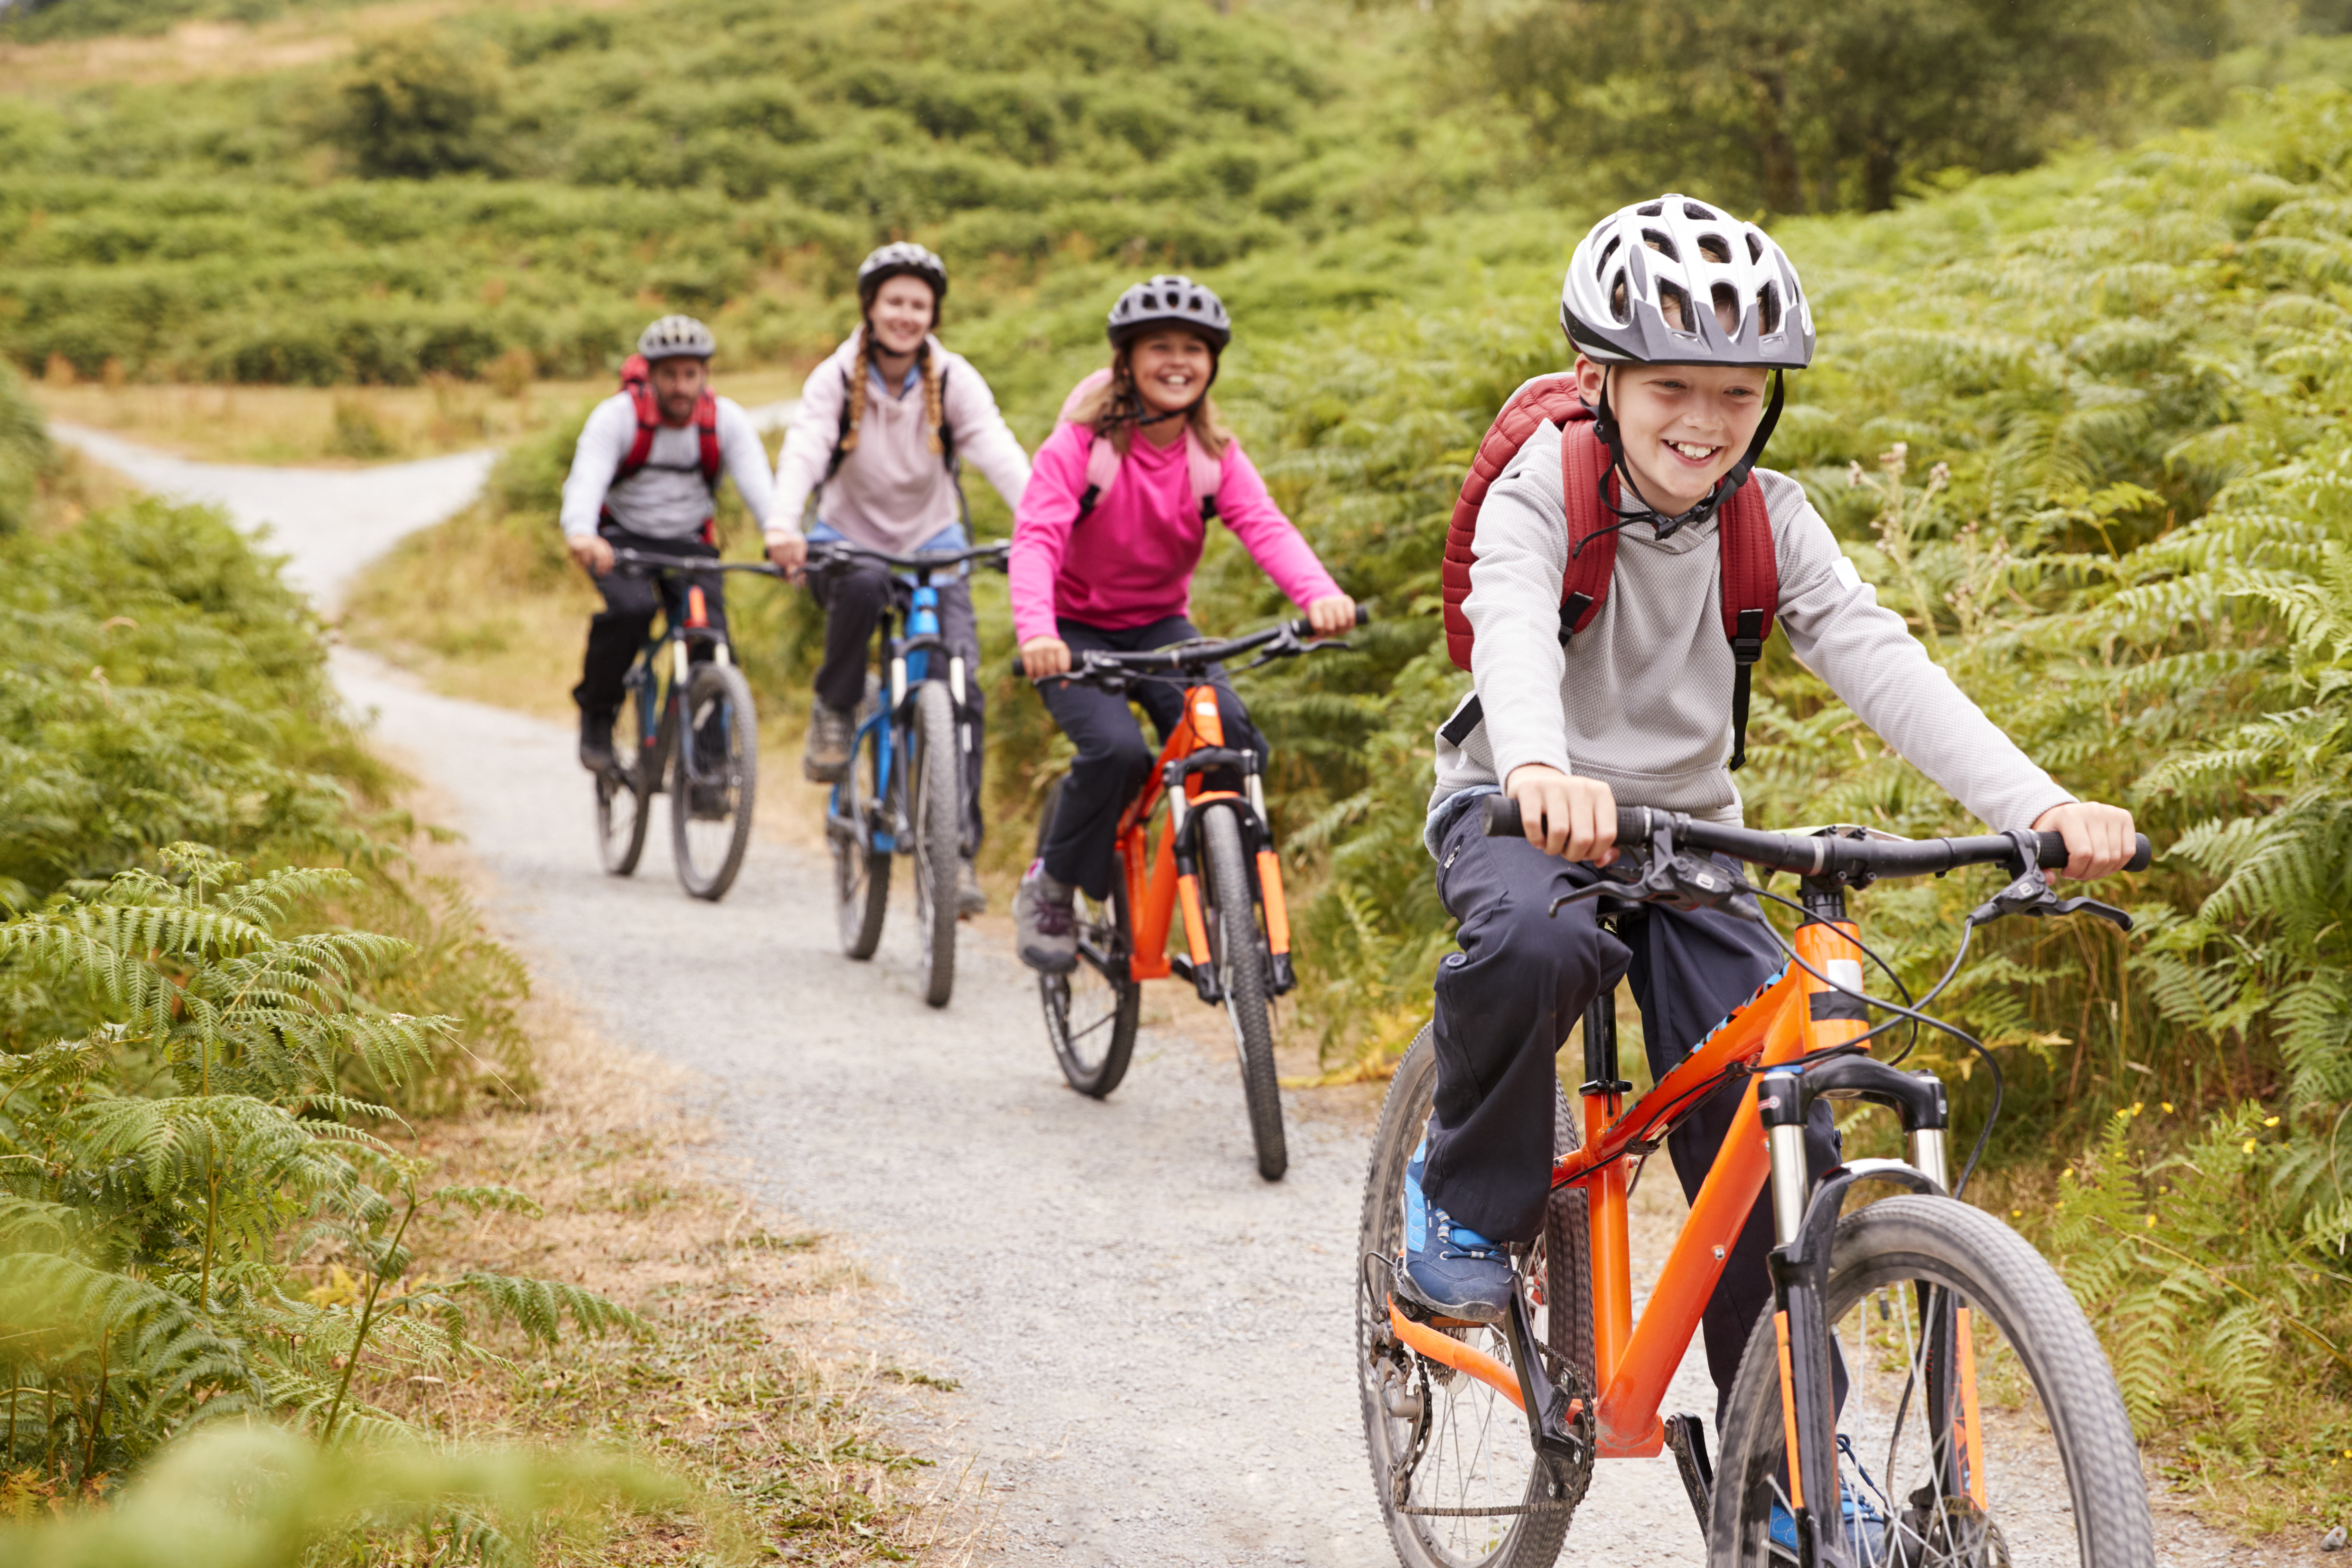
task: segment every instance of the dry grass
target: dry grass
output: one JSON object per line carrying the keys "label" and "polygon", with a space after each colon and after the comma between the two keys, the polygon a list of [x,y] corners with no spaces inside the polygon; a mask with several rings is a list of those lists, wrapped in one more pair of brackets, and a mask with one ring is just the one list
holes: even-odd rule
{"label": "dry grass", "polygon": [[[415,1140],[440,1182],[509,1184],[532,1195],[545,1215],[451,1216],[415,1237],[415,1274],[443,1279],[476,1267],[580,1282],[625,1303],[652,1321],[652,1334],[534,1349],[515,1336],[489,1342],[508,1361],[443,1379],[394,1373],[373,1380],[368,1397],[452,1439],[608,1443],[650,1457],[706,1491],[709,1506],[656,1517],[614,1515],[602,1537],[551,1542],[547,1562],[588,1564],[681,1564],[753,1555],[802,1563],[968,1562],[987,1539],[986,1477],[922,1460],[887,1436],[893,1415],[954,1401],[954,1384],[929,1374],[873,1322],[883,1297],[850,1252],[833,1238],[763,1216],[691,1163],[706,1131],[677,1108],[688,1074],[604,1040],[562,1000],[540,995],[526,1009],[543,1089],[532,1104],[427,1123]],[[466,869],[458,850],[426,849],[437,870]]]}
{"label": "dry grass", "polygon": [[[470,382],[440,375],[416,386],[339,388],[143,384],[79,380],[61,363],[30,385],[46,416],[100,429],[178,455],[209,461],[349,467],[502,445],[575,416],[584,405],[613,393],[612,380],[538,381],[520,364],[512,379]],[[803,377],[795,368],[771,368],[730,373],[719,378],[720,391],[749,407],[793,396]],[[0,47],[0,77],[9,68],[5,48]]]}

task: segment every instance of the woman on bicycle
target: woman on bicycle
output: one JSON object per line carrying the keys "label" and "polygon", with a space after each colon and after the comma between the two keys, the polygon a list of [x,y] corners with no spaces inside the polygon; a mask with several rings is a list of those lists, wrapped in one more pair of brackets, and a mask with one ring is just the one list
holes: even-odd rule
{"label": "woman on bicycle", "polygon": [[[1127,289],[1108,314],[1111,364],[1081,383],[1037,457],[1034,479],[1017,510],[1010,566],[1013,609],[1024,670],[1034,679],[1069,671],[1075,650],[1146,651],[1200,636],[1188,618],[1190,586],[1212,517],[1220,518],[1322,635],[1351,628],[1356,609],[1268,492],[1239,443],[1222,425],[1210,393],[1232,327],[1216,294],[1185,277],[1159,275]],[[1153,762],[1126,698],[1069,682],[1043,687],[1047,706],[1077,751],[1038,858],[1015,895],[1016,945],[1024,963],[1051,973],[1075,966],[1074,888],[1099,900],[1109,893],[1118,820]],[[1265,747],[1222,672],[1213,677],[1227,746],[1263,752]],[[1147,681],[1132,690],[1164,740],[1181,719],[1181,691]],[[1116,462],[1097,455],[1106,442]]]}
{"label": "woman on bicycle", "polygon": [[[808,377],[778,462],[774,509],[766,519],[765,538],[771,561],[798,577],[812,542],[837,540],[896,554],[969,546],[959,467],[968,458],[1013,507],[1018,505],[1029,477],[1028,457],[999,412],[987,384],[964,358],[942,347],[935,333],[948,281],[943,260],[920,245],[899,241],[873,250],[858,269],[862,326]],[[821,572],[810,586],[827,616],[824,659],[816,674],[803,772],[814,781],[832,784],[845,775],[877,625],[891,602],[891,575],[881,566],[854,563]],[[982,698],[977,679],[966,682],[973,743],[965,759],[966,814],[959,912],[976,915],[986,904],[970,859],[982,841]],[[960,578],[939,585],[941,634],[974,672],[981,655],[969,586]],[[804,534],[800,521],[813,501],[817,521]]]}

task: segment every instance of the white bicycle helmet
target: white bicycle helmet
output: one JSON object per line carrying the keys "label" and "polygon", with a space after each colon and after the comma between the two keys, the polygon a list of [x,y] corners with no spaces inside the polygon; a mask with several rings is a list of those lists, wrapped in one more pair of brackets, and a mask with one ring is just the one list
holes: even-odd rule
{"label": "white bicycle helmet", "polygon": [[1107,333],[1114,348],[1122,347],[1151,326],[1180,325],[1200,333],[1218,353],[1231,342],[1231,321],[1219,297],[1211,289],[1182,275],[1156,275],[1123,291],[1108,314]]}
{"label": "white bicycle helmet", "polygon": [[1759,228],[1695,199],[1672,193],[1621,209],[1595,225],[1576,248],[1563,283],[1560,321],[1573,347],[1597,363],[1714,363],[1802,370],[1816,346],[1813,321],[1796,270],[1781,248]]}
{"label": "white bicycle helmet", "polygon": [[709,360],[715,353],[715,339],[709,329],[698,320],[675,313],[655,321],[642,331],[637,342],[637,353],[649,362],[674,357],[689,357]]}
{"label": "white bicycle helmet", "polygon": [[899,276],[916,276],[928,283],[933,291],[935,313],[949,287],[944,260],[926,247],[908,241],[898,241],[877,247],[867,256],[858,268],[857,286],[862,305],[869,307],[885,280]]}

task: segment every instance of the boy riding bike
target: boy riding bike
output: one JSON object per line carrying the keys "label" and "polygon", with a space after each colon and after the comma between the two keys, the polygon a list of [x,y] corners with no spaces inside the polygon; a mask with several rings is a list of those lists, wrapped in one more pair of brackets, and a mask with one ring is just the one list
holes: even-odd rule
{"label": "boy riding bike", "polygon": [[[1645,805],[1738,825],[1747,673],[1777,615],[1798,654],[1882,737],[1995,829],[2027,826],[2063,834],[2073,878],[2095,879],[2119,869],[2134,847],[2128,813],[2076,800],[2025,756],[1936,665],[1897,615],[1880,606],[1796,481],[1755,466],[1780,411],[1780,373],[1810,363],[1814,330],[1795,268],[1761,230],[1676,194],[1624,208],[1594,226],[1572,255],[1560,307],[1582,407],[1537,424],[1486,491],[1464,552],[1449,550],[1450,632],[1475,688],[1439,733],[1427,834],[1443,904],[1462,923],[1434,982],[1435,1110],[1403,1180],[1406,1242],[1397,1287],[1444,1317],[1499,1322],[1514,1289],[1507,1246],[1538,1234],[1554,1151],[1554,1055],[1594,996],[1631,976],[1653,1073],[1660,1078],[1783,965],[1762,929],[1727,911],[1642,906],[1604,930],[1590,900],[1548,911],[1612,859],[1619,805]],[[1758,1313],[1769,1297],[1770,1217],[1759,1201],[1725,1263],[1702,1323],[1710,1373],[1727,1396]],[[1730,1082],[1670,1136],[1668,1148],[1686,1194],[1696,1194],[1745,1088]],[[1486,838],[1475,804],[1499,792],[1519,804],[1525,838]],[[1807,1152],[1816,1172],[1836,1163],[1839,1143],[1823,1102],[1807,1127]],[[1614,574],[1577,583],[1587,550],[1614,550]]]}
{"label": "boy riding bike", "polygon": [[[1039,449],[1034,480],[1017,510],[1011,560],[1011,595],[1024,671],[1033,679],[1068,672],[1074,649],[1132,652],[1159,648],[1200,636],[1188,618],[1190,584],[1213,517],[1223,520],[1322,636],[1338,636],[1355,626],[1355,608],[1273,500],[1236,439],[1223,427],[1210,393],[1232,326],[1216,294],[1183,276],[1161,275],[1126,289],[1108,317],[1112,364],[1084,380],[1063,408],[1063,421]],[[1077,962],[1072,889],[1108,897],[1118,818],[1153,763],[1126,697],[1068,682],[1042,687],[1049,710],[1077,750],[1038,858],[1023,880],[1015,899],[1016,946],[1023,962],[1045,973],[1068,973]],[[1213,676],[1227,747],[1265,752],[1265,746],[1223,674]],[[1168,685],[1143,685],[1132,691],[1165,740],[1181,718],[1182,691]],[[1208,788],[1238,789],[1238,780],[1209,773]]]}
{"label": "boy riding bike", "polygon": [[[593,410],[582,430],[562,494],[561,524],[568,551],[594,581],[605,605],[590,622],[582,679],[572,694],[581,712],[580,762],[593,773],[615,766],[611,731],[623,699],[625,676],[648,635],[657,607],[677,623],[691,586],[701,586],[711,626],[725,630],[721,578],[716,574],[693,583],[615,573],[615,548],[665,555],[716,558],[719,552],[712,532],[713,503],[721,472],[730,475],[754,518],[768,515],[771,489],[765,449],[741,406],[709,391],[709,364],[716,342],[703,322],[674,314],[648,324],[623,372],[623,390]],[[708,643],[695,645],[696,660],[710,658]]]}
{"label": "boy riding bike", "polygon": [[[874,250],[858,270],[862,326],[808,377],[777,467],[775,503],[765,517],[770,559],[792,574],[803,570],[810,541],[838,540],[892,554],[969,547],[959,465],[968,457],[1011,506],[1017,507],[1029,477],[1029,461],[977,371],[934,336],[948,281],[943,260],[922,246],[899,241]],[[812,590],[827,613],[824,657],[817,673],[803,770],[812,781],[835,784],[845,775],[877,625],[891,603],[891,574],[877,564],[830,568],[813,580]],[[976,681],[967,688],[971,744],[963,760],[966,809],[959,909],[966,915],[982,912],[986,901],[971,863],[982,839],[982,698]],[[972,670],[981,656],[969,585],[960,577],[937,584],[942,636]],[[805,536],[799,523],[814,494],[818,521]]]}

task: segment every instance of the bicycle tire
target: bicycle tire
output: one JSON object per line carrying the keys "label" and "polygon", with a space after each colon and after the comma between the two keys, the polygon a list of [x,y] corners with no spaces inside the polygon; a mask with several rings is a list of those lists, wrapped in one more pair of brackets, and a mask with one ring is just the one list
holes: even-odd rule
{"label": "bicycle tire", "polygon": [[724,898],[739,872],[750,838],[757,792],[757,721],[749,684],[737,668],[710,661],[692,667],[670,751],[672,837],[675,870],[688,895],[713,902]]}
{"label": "bicycle tire", "polygon": [[[1049,1037],[1066,1082],[1079,1092],[1100,1100],[1117,1089],[1130,1063],[1138,1032],[1141,987],[1129,970],[1132,942],[1123,866],[1115,867],[1110,897],[1097,903],[1078,890],[1073,897],[1079,942],[1079,963],[1070,974],[1039,974],[1040,995]],[[1036,854],[1042,859],[1064,782],[1058,779],[1048,792],[1039,817]]]}
{"label": "bicycle tire", "polygon": [[[1991,1215],[1950,1198],[1905,1194],[1845,1215],[1835,1232],[1823,1316],[1835,1326],[1859,1303],[1876,1299],[1882,1307],[1875,1330],[1866,1306],[1858,1315],[1857,1353],[1843,1357],[1852,1380],[1840,1426],[1877,1419],[1860,1410],[1871,1378],[1889,1381],[1899,1363],[1903,1400],[1937,1376],[1915,1356],[1889,1358],[1883,1352],[1889,1333],[1906,1333],[1910,1313],[1888,1310],[1907,1281],[1917,1302],[1922,1283],[1968,1304],[1979,1328],[1971,1346],[1979,1370],[2011,1355],[2045,1418],[2069,1501],[2062,1508],[2047,1483],[2048,1458],[2030,1410],[2004,1432],[1987,1430],[1986,1454],[2013,1447],[2026,1481],[2012,1489],[1984,1478],[1987,1510],[1999,1500],[2011,1523],[2075,1532],[2077,1549],[2070,1557],[2059,1543],[2031,1561],[2078,1561],[2083,1568],[2154,1568],[2152,1521],[2136,1441],[2107,1361],[2090,1325],[2058,1275],[2032,1246]],[[1751,1335],[1727,1408],[1709,1538],[1711,1568],[1740,1568],[1794,1560],[1769,1542],[1767,1521],[1780,1485],[1785,1436],[1774,1319],[1768,1310]],[[2002,1517],[1979,1511],[1965,1495],[1907,1489],[1896,1448],[1905,1428],[1897,1413],[1883,1489],[1858,1456],[1877,1451],[1866,1434],[1839,1461],[1842,1480],[1876,1494],[1897,1526],[1874,1552],[1881,1562],[1989,1568],[2012,1560]],[[1938,1425],[1923,1413],[1918,1426]]]}
{"label": "bicycle tire", "polygon": [[607,875],[629,878],[638,867],[647,836],[649,791],[646,781],[646,761],[639,745],[647,681],[632,680],[615,726],[613,744],[616,768],[595,775],[595,810],[601,863]]}
{"label": "bicycle tire", "polygon": [[[1569,1467],[1533,1449],[1519,1410],[1482,1385],[1458,1380],[1466,1393],[1489,1401],[1490,1426],[1465,1419],[1463,1427],[1493,1432],[1497,1471],[1492,1483],[1479,1489],[1467,1474],[1449,1491],[1442,1480],[1428,1486],[1416,1468],[1411,1495],[1425,1506],[1456,1506],[1475,1489],[1487,1505],[1513,1504],[1542,1510],[1495,1517],[1487,1540],[1475,1539],[1475,1521],[1401,1512],[1391,1485],[1401,1424],[1384,1406],[1392,1342],[1387,1316],[1391,1263],[1402,1245],[1402,1192],[1405,1169],[1425,1130],[1434,1097],[1436,1068],[1433,1030],[1425,1026],[1397,1068],[1383,1102],[1370,1158],[1359,1228],[1356,1349],[1360,1399],[1372,1484],[1392,1548],[1403,1568],[1549,1568],[1558,1558],[1570,1521],[1570,1512],[1542,1506],[1576,1482]],[[1587,1227],[1581,1195],[1571,1212],[1556,1191],[1546,1220],[1541,1265],[1527,1270],[1546,1279],[1543,1300],[1536,1303],[1546,1343],[1570,1362],[1591,1357],[1589,1263],[1582,1295],[1558,1283],[1559,1274],[1578,1268],[1582,1257],[1556,1270],[1549,1256],[1554,1236],[1580,1241]],[[1555,1079],[1555,1149],[1560,1153],[1580,1146],[1580,1130],[1571,1107]],[[1509,1361],[1497,1331],[1462,1330],[1500,1359]],[[1560,1322],[1550,1304],[1581,1299],[1583,1314]]]}
{"label": "bicycle tire", "polygon": [[[866,837],[837,826],[828,826],[828,840],[834,856],[837,927],[845,955],[857,961],[870,960],[878,948],[887,904],[893,854],[873,849]],[[869,834],[881,813],[886,779],[882,777],[880,727],[866,731],[866,743],[854,750],[848,774],[836,788],[851,817]]]}
{"label": "bicycle tire", "polygon": [[1263,1180],[1278,1182],[1286,1172],[1287,1154],[1272,1037],[1267,954],[1257,921],[1249,859],[1245,854],[1240,825],[1232,807],[1221,805],[1207,807],[1201,826],[1211,942],[1225,1007],[1234,1037],[1258,1171]]}
{"label": "bicycle tire", "polygon": [[918,690],[911,737],[909,822],[916,889],[918,947],[924,968],[924,999],[930,1007],[943,1007],[951,997],[955,976],[961,826],[960,760],[951,696],[943,682],[927,681]]}

